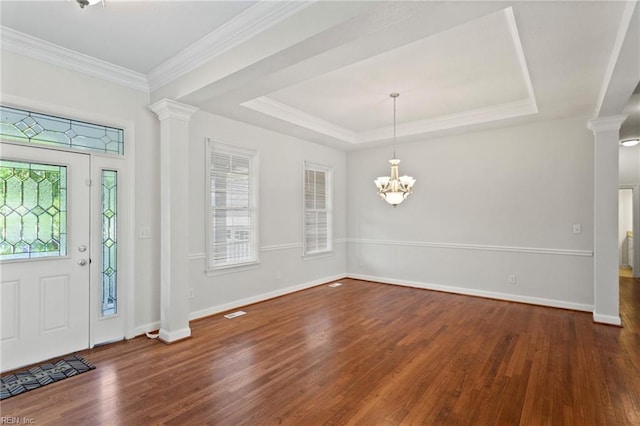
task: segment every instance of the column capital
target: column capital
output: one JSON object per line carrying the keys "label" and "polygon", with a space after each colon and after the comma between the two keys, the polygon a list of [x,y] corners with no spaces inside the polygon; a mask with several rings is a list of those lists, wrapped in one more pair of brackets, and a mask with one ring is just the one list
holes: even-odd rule
{"label": "column capital", "polygon": [[165,98],[152,104],[148,107],[158,116],[160,122],[170,118],[177,119],[183,121],[189,121],[192,115],[197,112],[199,108],[184,104]]}
{"label": "column capital", "polygon": [[618,115],[612,116],[598,118],[587,121],[587,128],[595,133],[603,131],[618,131],[623,123],[627,117],[627,115]]}

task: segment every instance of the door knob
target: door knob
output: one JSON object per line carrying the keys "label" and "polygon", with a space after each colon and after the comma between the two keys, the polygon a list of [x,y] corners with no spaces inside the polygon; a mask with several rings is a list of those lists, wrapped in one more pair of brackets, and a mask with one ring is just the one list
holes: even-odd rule
{"label": "door knob", "polygon": [[79,265],[81,266],[85,266],[87,264],[87,260],[85,259],[80,259],[78,262]]}

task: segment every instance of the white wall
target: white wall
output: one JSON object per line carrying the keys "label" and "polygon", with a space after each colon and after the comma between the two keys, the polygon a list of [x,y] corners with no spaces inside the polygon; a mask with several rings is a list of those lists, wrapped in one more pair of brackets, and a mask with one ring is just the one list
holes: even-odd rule
{"label": "white wall", "polygon": [[[400,173],[414,176],[417,180],[414,192],[404,203],[395,209],[389,206],[376,195],[373,178],[389,173],[388,162],[392,152],[390,148],[378,148],[348,153],[349,200],[348,237],[348,271],[351,276],[480,295],[588,310],[593,308],[593,137],[585,126],[586,118],[576,118],[485,131],[399,145]],[[572,224],[582,225],[582,234],[572,233]],[[509,275],[516,275],[516,284],[509,283]]]}
{"label": "white wall", "polygon": [[[192,119],[190,126],[190,163],[189,172],[190,217],[189,227],[184,230],[190,234],[190,281],[196,297],[191,300],[192,318],[323,282],[346,275],[346,153],[199,111]],[[136,276],[135,289],[135,332],[139,333],[156,328],[160,319],[159,252],[159,121],[149,109],[149,95],[98,79],[8,52],[3,51],[2,72],[2,100],[13,106],[109,125],[126,125],[133,131],[125,149],[130,151],[135,143],[136,225],[151,227],[151,239],[135,239]],[[248,271],[207,277],[204,270],[205,234],[205,182],[204,141],[206,137],[255,149],[260,154],[260,267]],[[332,167],[334,174],[334,234],[336,241],[334,254],[306,260],[302,259],[302,168],[304,159]]]}
{"label": "white wall", "polygon": [[[402,172],[418,178],[414,194],[398,208],[392,209],[375,194],[374,177],[389,173],[390,148],[375,148],[346,153],[199,111],[192,119],[190,127],[189,207],[190,283],[196,297],[190,300],[191,318],[201,316],[345,275],[515,300],[589,310],[593,304],[593,138],[585,126],[585,117],[471,133],[398,146]],[[124,122],[132,123],[135,147],[136,211],[135,223],[151,226],[152,239],[136,241],[135,325],[143,331],[159,321],[159,250],[158,121],[148,108],[148,94],[140,92],[4,51],[2,67],[2,93],[20,101],[17,106],[103,123]],[[214,276],[205,274],[205,218],[204,141],[208,137],[260,151],[260,266],[251,270]],[[302,161],[308,160],[334,167],[334,233],[336,240],[334,255],[308,260],[302,260]],[[582,224],[582,234],[572,234],[572,224]],[[508,275],[516,275],[517,284],[509,284]]]}
{"label": "white wall", "polygon": [[[204,112],[197,112],[192,119],[190,127],[189,166],[190,221],[189,226],[190,250],[190,284],[195,296],[190,302],[191,318],[203,316],[341,277],[346,276],[346,255],[345,248],[346,224],[346,153],[330,148],[280,134]],[[254,269],[211,276],[205,274],[205,202],[206,198],[205,175],[205,138],[258,150],[260,168],[259,189],[259,227],[260,265]],[[311,259],[302,259],[302,205],[303,177],[302,170],[304,159],[332,167],[334,182],[334,235],[336,242],[333,254]]]}
{"label": "white wall", "polygon": [[619,185],[636,185],[640,184],[640,145],[633,147],[619,147]]}
{"label": "white wall", "polygon": [[[190,133],[189,204],[190,220],[187,231],[190,236],[190,282],[195,294],[190,306],[193,318],[341,277],[346,276],[346,153],[199,111],[191,120]],[[13,106],[109,125],[127,125],[133,137],[126,141],[126,150],[135,145],[135,178],[136,206],[135,229],[142,225],[151,227],[151,239],[135,239],[136,274],[135,279],[135,332],[139,333],[156,328],[160,319],[159,252],[159,121],[149,109],[149,95],[92,77],[8,52],[3,51],[2,72],[2,87],[3,103],[10,99]],[[207,137],[258,150],[260,157],[260,267],[248,271],[207,277],[204,270],[205,234],[205,180],[204,141]],[[302,169],[304,159],[332,167],[334,174],[334,234],[336,242],[333,254],[307,260],[302,259]]]}
{"label": "white wall", "polygon": [[2,51],[1,84],[2,102],[12,106],[101,124],[127,127],[133,137],[125,140],[125,151],[132,152],[130,148],[135,148],[135,216],[132,225],[143,224],[151,228],[151,239],[135,240],[135,260],[136,264],[135,291],[136,308],[135,317],[135,327],[145,330],[145,325],[158,321],[160,315],[159,298],[159,215],[158,154],[159,125],[156,117],[148,108],[148,94],[130,89],[122,86],[12,53]]}

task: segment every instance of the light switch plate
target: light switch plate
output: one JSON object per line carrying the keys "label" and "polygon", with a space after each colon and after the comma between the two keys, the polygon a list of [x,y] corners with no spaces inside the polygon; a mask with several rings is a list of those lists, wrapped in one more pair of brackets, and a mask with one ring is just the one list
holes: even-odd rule
{"label": "light switch plate", "polygon": [[138,234],[139,239],[149,239],[151,238],[151,234],[150,227],[146,226],[139,228],[139,236]]}

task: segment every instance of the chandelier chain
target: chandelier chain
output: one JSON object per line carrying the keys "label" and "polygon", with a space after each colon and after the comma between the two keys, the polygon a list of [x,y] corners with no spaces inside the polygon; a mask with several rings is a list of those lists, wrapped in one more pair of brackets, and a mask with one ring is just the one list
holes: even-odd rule
{"label": "chandelier chain", "polygon": [[393,159],[397,158],[396,155],[396,101],[399,96],[400,96],[399,93],[394,93],[389,94],[391,95],[389,96],[393,98]]}
{"label": "chandelier chain", "polygon": [[393,158],[396,158],[396,103],[397,95],[393,97],[394,106],[393,125]]}

